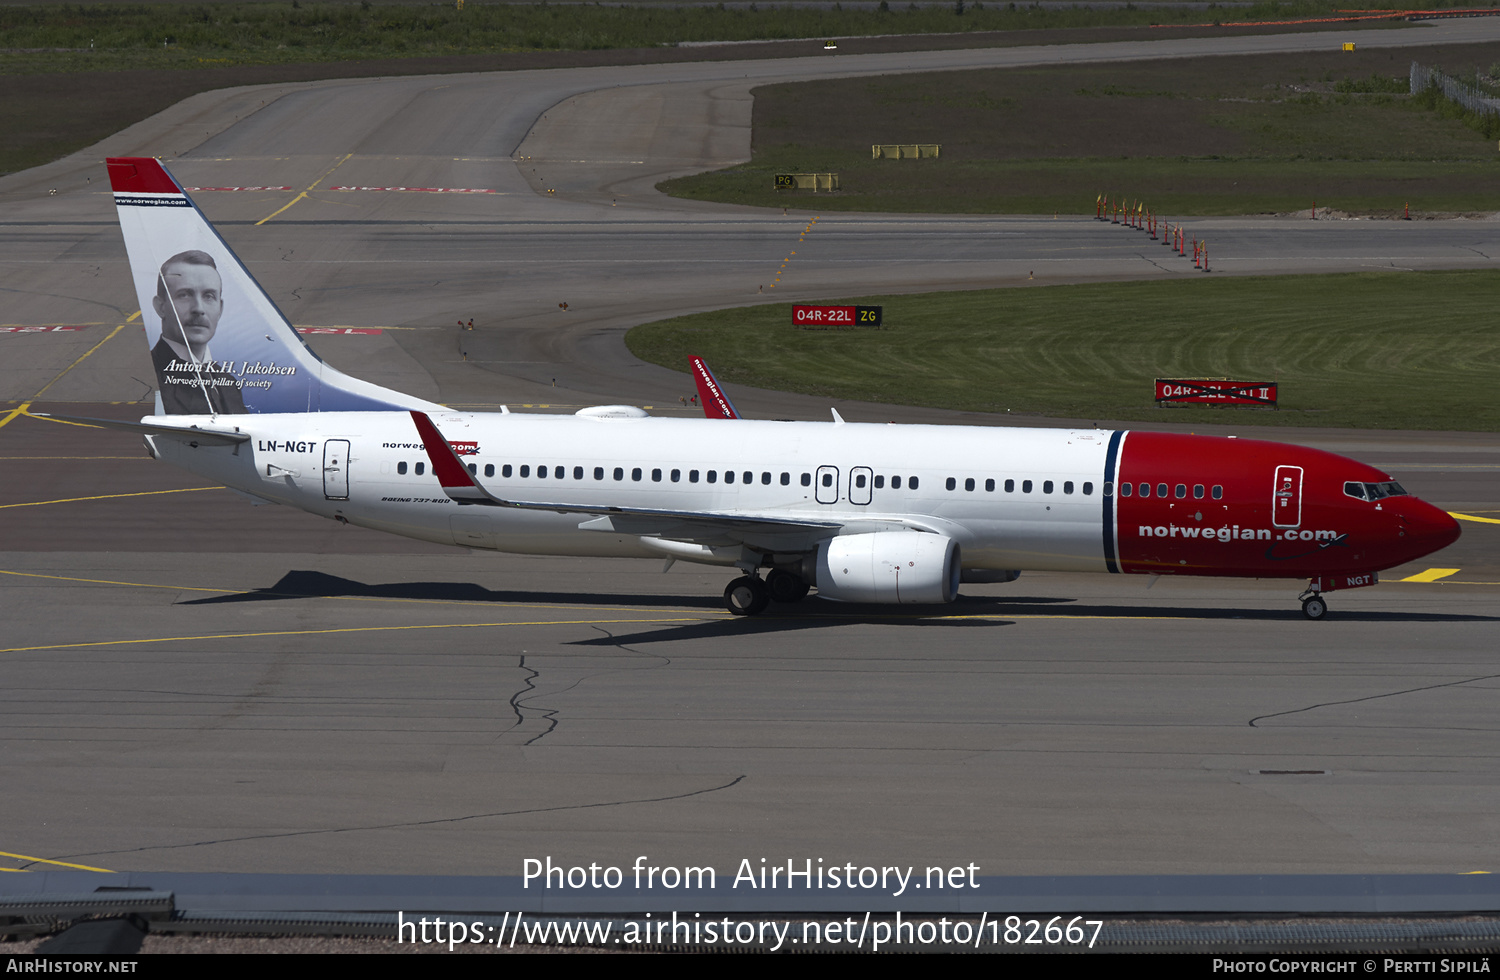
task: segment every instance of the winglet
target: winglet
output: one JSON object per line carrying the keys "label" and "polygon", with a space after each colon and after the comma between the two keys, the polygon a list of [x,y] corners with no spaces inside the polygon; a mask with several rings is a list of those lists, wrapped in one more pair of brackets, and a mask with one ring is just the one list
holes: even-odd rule
{"label": "winglet", "polygon": [[703,410],[707,418],[737,419],[741,417],[702,358],[697,356],[691,356],[690,361]]}
{"label": "winglet", "polygon": [[458,504],[483,504],[504,506],[505,502],[489,494],[475,479],[433,422],[424,412],[413,410],[410,412],[432,466],[433,473],[438,479],[445,493]]}

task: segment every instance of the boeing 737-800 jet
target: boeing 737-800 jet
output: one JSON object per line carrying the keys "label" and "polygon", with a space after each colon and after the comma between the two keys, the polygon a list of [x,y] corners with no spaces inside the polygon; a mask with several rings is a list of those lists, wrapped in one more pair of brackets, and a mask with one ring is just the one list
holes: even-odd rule
{"label": "boeing 737-800 jet", "polygon": [[462,413],[348,377],[319,361],[168,172],[154,158],[109,159],[109,172],[160,387],[156,413],[138,423],[103,423],[141,433],[152,455],[247,495],[345,522],[444,544],[530,554],[673,559],[737,568],[724,596],[732,613],[751,615],[816,590],[826,600],[879,603],[951,602],[963,581],[1010,581],[1023,570],[1264,577],[1311,580],[1302,598],[1309,619],[1325,615],[1324,591],[1374,584],[1379,571],[1426,555],[1457,540],[1460,528],[1448,514],[1408,494],[1386,474],[1348,458],[1307,448],[1238,438],[1120,431],[843,423],[741,420],[712,383],[714,419],[657,418],[630,406],[601,406],[566,416]]}

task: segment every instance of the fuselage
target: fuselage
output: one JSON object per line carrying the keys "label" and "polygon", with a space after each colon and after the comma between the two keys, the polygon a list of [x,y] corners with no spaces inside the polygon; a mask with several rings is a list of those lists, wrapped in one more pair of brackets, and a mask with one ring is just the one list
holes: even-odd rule
{"label": "fuselage", "polygon": [[[1379,470],[1345,457],[1307,448],[1249,439],[1127,431],[449,413],[433,415],[445,438],[488,493],[507,501],[728,515],[833,525],[835,529],[770,526],[737,534],[732,544],[772,558],[807,553],[831,535],[887,530],[923,531],[951,536],[960,546],[963,568],[1313,578],[1332,588],[1366,583],[1350,580],[1424,556],[1458,538],[1457,522],[1441,510],[1406,494]],[[252,495],[358,525],[445,544],[531,554],[679,558],[732,564],[712,539],[676,545],[670,529],[555,510],[462,506],[443,492],[409,412],[329,413],[236,416],[234,421],[253,438],[237,446],[189,446],[176,439],[152,439],[156,456]],[[224,417],[176,422],[223,425]]]}

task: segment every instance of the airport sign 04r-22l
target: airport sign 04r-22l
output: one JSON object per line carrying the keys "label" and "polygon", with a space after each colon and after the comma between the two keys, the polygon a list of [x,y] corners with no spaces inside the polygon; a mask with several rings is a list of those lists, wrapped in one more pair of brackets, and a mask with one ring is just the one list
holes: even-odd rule
{"label": "airport sign 04r-22l", "polygon": [[795,305],[793,311],[794,325],[801,327],[881,327],[883,318],[883,306],[829,306]]}

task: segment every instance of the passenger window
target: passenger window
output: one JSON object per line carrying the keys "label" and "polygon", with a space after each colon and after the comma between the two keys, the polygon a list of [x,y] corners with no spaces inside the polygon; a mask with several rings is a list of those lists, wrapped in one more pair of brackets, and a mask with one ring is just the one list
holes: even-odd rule
{"label": "passenger window", "polygon": [[417,462],[415,465],[415,475],[423,475],[425,470],[425,464],[422,462]]}
{"label": "passenger window", "polygon": [[1195,499],[1202,499],[1205,495],[1205,487],[1202,485],[1194,485],[1193,494]]}
{"label": "passenger window", "polygon": [[1024,480],[1022,483],[1022,493],[1028,493],[1032,492],[1032,487],[1033,485],[1031,480]]}
{"label": "passenger window", "polygon": [[699,480],[699,471],[695,470],[689,470],[689,482],[696,484]]}
{"label": "passenger window", "polygon": [[638,467],[632,469],[631,476],[632,481],[637,482],[641,481],[643,474],[642,469]]}
{"label": "passenger window", "polygon": [[1183,484],[1179,484],[1175,486],[1174,494],[1177,499],[1182,499],[1186,497],[1187,493],[1186,485]]}
{"label": "passenger window", "polygon": [[[530,465],[522,465],[519,469],[519,476],[523,478],[529,477],[530,473]],[[418,472],[421,472],[419,468]]]}
{"label": "passenger window", "polygon": [[805,487],[811,485],[811,474],[804,472],[801,476],[801,485]]}
{"label": "passenger window", "polygon": [[790,485],[790,472],[783,472],[780,477],[780,482],[782,486]]}
{"label": "passenger window", "polygon": [[[1133,489],[1133,484],[1129,483],[1122,483],[1120,486],[1120,497],[1131,497]],[[1109,484],[1106,482],[1106,495],[1109,495]]]}
{"label": "passenger window", "polygon": [[762,485],[770,485],[772,482],[772,474],[768,471],[763,471],[761,478]]}
{"label": "passenger window", "polygon": [[495,468],[493,464],[485,464],[485,477],[493,477],[495,474]]}
{"label": "passenger window", "polygon": [[670,473],[670,480],[675,483],[680,482],[681,474],[680,469],[673,469]]}
{"label": "passenger window", "polygon": [[1004,483],[1004,490],[1008,493],[1013,493],[1015,490],[1015,483],[1014,479],[1007,479]]}
{"label": "passenger window", "polygon": [[595,467],[593,474],[595,481],[601,481],[605,479],[605,471],[603,467]]}
{"label": "passenger window", "polygon": [[584,468],[581,466],[575,466],[573,472],[573,478],[576,480],[584,480]]}
{"label": "passenger window", "polygon": [[510,478],[513,473],[512,464],[503,464],[501,471],[502,478]]}
{"label": "passenger window", "polygon": [[754,476],[751,471],[744,471],[742,475],[742,482],[745,484],[749,484],[753,483]]}
{"label": "passenger window", "polygon": [[1047,494],[1051,494],[1054,488],[1054,484],[1052,480],[1048,480],[1043,482],[1043,493]]}
{"label": "passenger window", "polygon": [[467,467],[472,477],[473,476],[477,475],[477,464],[470,463]]}
{"label": "passenger window", "polygon": [[855,484],[857,488],[863,489],[866,484],[866,478],[864,474],[858,474],[855,479]]}
{"label": "passenger window", "polygon": [[911,476],[908,480],[908,488],[912,490],[918,489],[919,485],[919,480],[917,476]]}
{"label": "passenger window", "polygon": [[1139,496],[1143,498],[1149,498],[1151,495],[1151,485],[1147,483],[1141,483],[1139,486]]}
{"label": "passenger window", "polygon": [[952,477],[948,477],[945,484],[947,490],[951,491],[956,489],[956,480]]}
{"label": "passenger window", "polygon": [[876,475],[874,478],[874,489],[884,489],[885,479],[884,475]]}
{"label": "passenger window", "polygon": [[731,470],[724,473],[724,482],[727,484],[733,484],[735,481],[735,472]]}
{"label": "passenger window", "polygon": [[825,488],[833,486],[833,475],[830,473],[824,473],[821,479],[822,484]]}
{"label": "passenger window", "polygon": [[[1082,493],[1085,495],[1091,495],[1093,491],[1093,484],[1090,482],[1084,482],[1082,486]],[[1106,491],[1105,495],[1109,496],[1109,484],[1106,484]]]}
{"label": "passenger window", "polygon": [[404,475],[407,473],[408,465],[406,461],[398,462],[396,470],[399,475]]}
{"label": "passenger window", "polygon": [[652,471],[651,478],[653,482],[661,482],[662,478],[662,470],[658,468],[654,468]]}
{"label": "passenger window", "polygon": [[709,470],[706,475],[708,483],[712,484],[717,482],[717,472],[714,470]]}
{"label": "passenger window", "polygon": [[1063,493],[1071,495],[1074,491],[1074,484],[1070,481],[1065,481],[1063,485]]}
{"label": "passenger window", "polygon": [[1162,498],[1168,497],[1168,485],[1164,483],[1157,484],[1156,493],[1157,497]]}
{"label": "passenger window", "polygon": [[993,492],[995,489],[995,479],[987,479],[985,483],[985,490],[988,492]]}
{"label": "passenger window", "polygon": [[975,489],[975,480],[972,478],[966,478],[965,483],[965,490],[971,492]]}
{"label": "passenger window", "polygon": [[1223,489],[1221,485],[1215,485],[1212,489],[1212,497],[1217,500],[1222,498],[1223,493]]}

